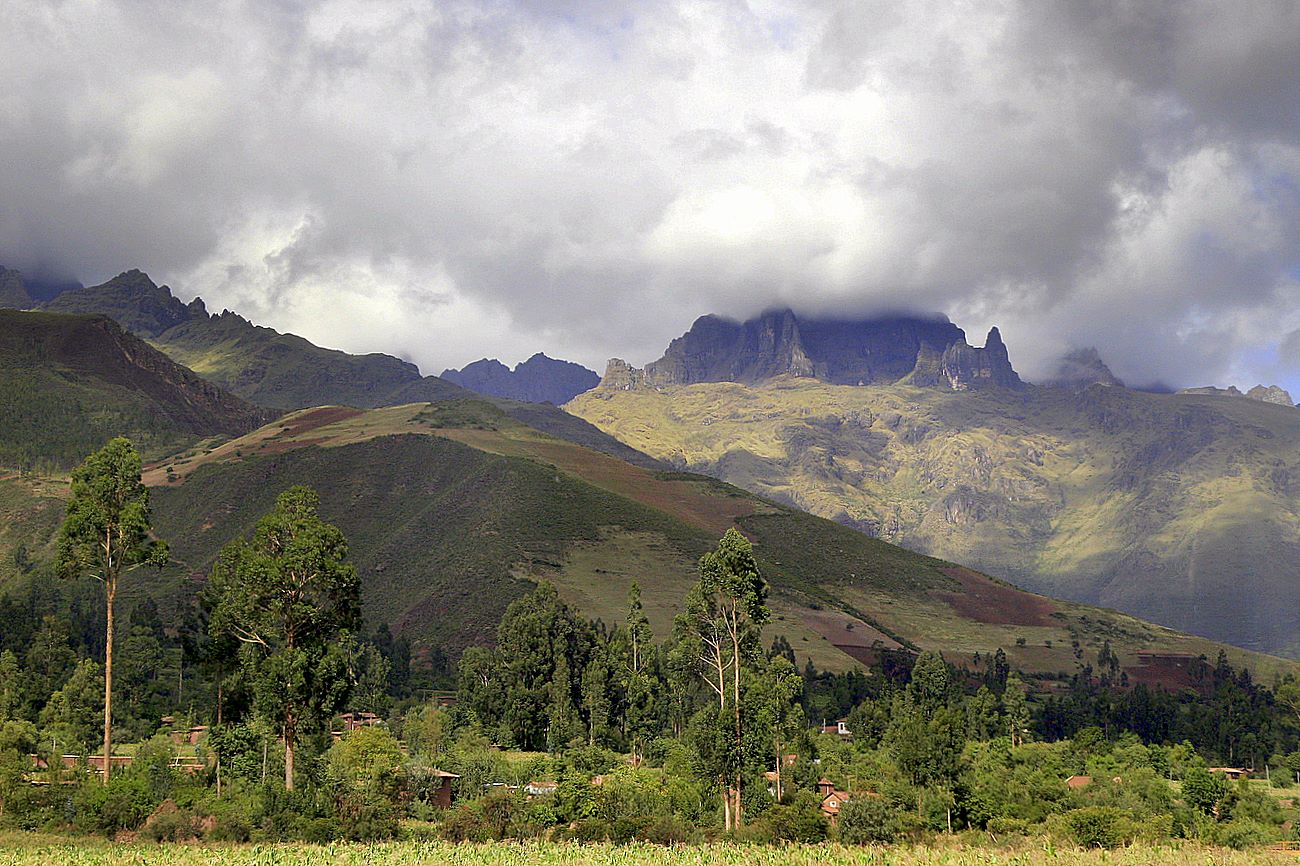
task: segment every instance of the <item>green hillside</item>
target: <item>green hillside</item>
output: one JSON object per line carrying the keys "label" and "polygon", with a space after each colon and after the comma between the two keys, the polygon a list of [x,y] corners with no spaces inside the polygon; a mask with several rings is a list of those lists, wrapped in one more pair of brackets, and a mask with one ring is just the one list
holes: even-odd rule
{"label": "green hillside", "polygon": [[103,316],[71,316],[0,309],[0,467],[60,469],[70,467],[113,435],[129,435],[146,454],[159,454],[208,437],[238,435],[265,423],[272,415],[204,381]]}
{"label": "green hillside", "polygon": [[[154,489],[156,524],[184,568],[171,570],[155,590],[188,598],[224,542],[250,529],[278,492],[293,484],[308,483],[322,492],[322,513],[347,533],[362,579],[367,616],[415,639],[453,649],[490,638],[502,611],[540,579],[552,580],[582,611],[610,622],[621,619],[631,581],[641,582],[653,626],[663,636],[695,576],[695,561],[732,524],[751,537],[773,587],[774,634],[786,634],[800,657],[837,670],[872,658],[882,648],[938,648],[958,659],[1003,648],[1021,669],[1044,672],[1074,671],[1073,641],[1094,653],[1108,639],[1134,678],[1148,674],[1152,658],[1138,653],[1216,655],[1220,646],[1107,611],[1036,596],[701,476],[644,469],[531,429],[482,402],[459,401],[359,411],[336,406],[295,413],[238,440],[164,461],[146,475]],[[1233,650],[1231,657],[1266,676],[1286,666],[1278,660]]]}
{"label": "green hillside", "polygon": [[786,377],[751,386],[725,382],[588,392],[565,407],[626,443],[666,462],[713,476],[911,548],[969,565],[1036,591],[1120,609],[1167,625],[1256,650],[1300,655],[1300,410],[1245,399],[1153,394],[1096,386],[1081,392],[1033,387],[966,392],[895,385],[842,386]]}
{"label": "green hillside", "polygon": [[[479,397],[473,393],[438,377],[421,375],[417,366],[385,354],[354,355],[317,346],[301,337],[257,325],[230,311],[210,316],[200,298],[186,305],[173,296],[170,287],[157,285],[141,271],[132,269],[101,285],[67,290],[45,306],[47,310],[70,313],[107,315],[201,377],[255,404],[280,412],[321,405],[339,405],[366,408]],[[658,465],[652,459],[583,421],[553,406],[499,398],[484,398],[521,422],[554,435],[641,465]]]}

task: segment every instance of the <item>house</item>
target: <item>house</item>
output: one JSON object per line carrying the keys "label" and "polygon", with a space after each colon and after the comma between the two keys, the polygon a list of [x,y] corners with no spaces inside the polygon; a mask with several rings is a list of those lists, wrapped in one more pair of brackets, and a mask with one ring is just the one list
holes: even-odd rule
{"label": "house", "polygon": [[185,730],[170,730],[169,735],[173,743],[177,745],[196,745],[206,736],[209,731],[209,727],[205,725],[194,725]]}
{"label": "house", "polygon": [[331,730],[331,735],[334,741],[339,741],[345,733],[368,727],[380,726],[384,724],[384,720],[374,713],[368,712],[355,713],[350,711],[339,716],[338,720],[341,724],[341,729],[335,728]]}
{"label": "house", "polygon": [[440,809],[450,809],[452,802],[452,782],[461,776],[437,769],[432,769],[426,772],[437,782],[430,800],[431,804]]}
{"label": "house", "polygon": [[820,809],[827,817],[832,827],[837,825],[841,806],[851,798],[849,793],[839,790],[829,779],[823,778],[817,784],[818,793],[821,797]]}
{"label": "house", "polygon": [[1232,781],[1235,781],[1249,776],[1250,770],[1244,768],[1222,767],[1211,767],[1207,769],[1211,773],[1219,774]]}
{"label": "house", "polygon": [[1065,780],[1065,786],[1071,790],[1080,790],[1089,786],[1093,781],[1091,776],[1087,775],[1073,775]]}
{"label": "house", "polygon": [[383,720],[374,713],[368,712],[354,713],[350,713],[341,714],[340,719],[343,725],[343,732],[357,730],[364,727],[374,727],[382,724]]}
{"label": "house", "polygon": [[825,725],[821,728],[822,733],[834,735],[846,738],[851,737],[851,732],[847,725],[847,719],[841,719],[830,725]]}
{"label": "house", "polygon": [[549,796],[555,794],[558,788],[558,783],[551,781],[531,781],[523,787],[526,795],[530,798],[542,796]]}

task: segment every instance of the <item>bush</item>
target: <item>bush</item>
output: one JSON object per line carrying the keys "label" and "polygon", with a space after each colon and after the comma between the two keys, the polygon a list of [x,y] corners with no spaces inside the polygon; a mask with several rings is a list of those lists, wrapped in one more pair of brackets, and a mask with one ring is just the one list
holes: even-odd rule
{"label": "bush", "polygon": [[773,806],[760,820],[771,828],[771,832],[773,840],[809,843],[825,841],[829,831],[829,825],[826,816],[821,812],[819,800],[809,792],[799,792],[790,803]]}
{"label": "bush", "polygon": [[485,821],[481,808],[476,804],[463,804],[452,809],[442,823],[442,834],[445,839],[454,842],[486,842],[494,837]]}
{"label": "bush", "polygon": [[198,824],[193,814],[179,809],[173,801],[168,800],[158,807],[142,827],[141,834],[144,838],[156,842],[177,842],[194,840],[199,837]]}
{"label": "bush", "polygon": [[902,827],[898,809],[882,797],[861,796],[847,801],[841,806],[837,830],[840,841],[849,844],[866,844],[892,842],[902,833]]}
{"label": "bush", "polygon": [[335,812],[341,836],[352,841],[369,842],[390,839],[396,836],[399,826],[397,806],[382,792],[369,788],[353,788],[340,796],[336,802]]}
{"label": "bush", "polygon": [[988,832],[996,837],[1002,837],[1016,835],[1024,836],[1029,834],[1032,826],[1030,822],[1022,819],[1001,816],[991,818],[987,821],[986,828]]}
{"label": "bush", "polygon": [[590,818],[573,823],[571,827],[559,834],[560,839],[584,843],[608,842],[613,837],[613,830],[609,822],[596,818]]}
{"label": "bush", "polygon": [[1109,807],[1087,807],[1070,811],[1065,814],[1065,822],[1075,843],[1086,848],[1115,848],[1131,840],[1133,833],[1133,826],[1121,810]]}

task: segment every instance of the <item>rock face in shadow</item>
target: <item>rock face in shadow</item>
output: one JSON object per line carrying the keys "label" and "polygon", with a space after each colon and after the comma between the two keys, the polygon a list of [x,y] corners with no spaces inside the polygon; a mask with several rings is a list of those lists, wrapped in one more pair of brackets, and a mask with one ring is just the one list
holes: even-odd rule
{"label": "rock face in shadow", "polygon": [[513,371],[496,359],[483,359],[470,364],[460,370],[450,369],[442,371],[441,378],[481,394],[529,402],[561,405],[597,385],[601,379],[595,372],[573,362],[549,358],[542,352],[515,366]]}
{"label": "rock face in shadow", "polygon": [[0,308],[13,309],[28,309],[33,303],[20,272],[0,266]]}
{"label": "rock face in shadow", "polygon": [[1089,347],[1072,351],[1061,357],[1052,376],[1039,384],[1048,387],[1079,391],[1094,385],[1101,385],[1109,387],[1124,387],[1124,383],[1111,371],[1101,358],[1096,348]]}
{"label": "rock face in shadow", "polygon": [[658,388],[707,382],[733,382],[752,384],[782,376],[810,378],[833,384],[856,385],[900,383],[965,390],[994,387],[1019,388],[1022,383],[1010,363],[1008,353],[997,329],[992,329],[983,349],[968,345],[964,331],[943,317],[922,318],[898,316],[856,320],[832,319],[799,319],[790,309],[770,311],[742,323],[711,315],[698,319],[687,333],[672,341],[663,357],[639,371],[616,359],[612,361],[602,388],[617,390],[643,386]]}

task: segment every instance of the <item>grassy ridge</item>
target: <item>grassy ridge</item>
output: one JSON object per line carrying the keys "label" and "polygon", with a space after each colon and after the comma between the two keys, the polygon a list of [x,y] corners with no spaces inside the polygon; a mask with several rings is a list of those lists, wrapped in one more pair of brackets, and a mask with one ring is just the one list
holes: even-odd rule
{"label": "grassy ridge", "polygon": [[656,458],[711,475],[923,552],[996,574],[1036,591],[1126,610],[1142,617],[1254,649],[1295,652],[1300,633],[1300,608],[1291,602],[1300,554],[1300,411],[1245,399],[1145,394],[1114,388],[1093,388],[1081,394],[1045,389],[961,393],[897,386],[846,387],[802,380],[776,380],[754,387],[719,382],[666,390],[594,391],[577,397],[567,408],[609,433]]}
{"label": "grassy ridge", "polygon": [[[588,615],[620,621],[632,580],[641,583],[653,626],[663,636],[695,576],[695,562],[728,526],[739,525],[751,538],[773,589],[774,622],[768,632],[787,635],[799,656],[837,670],[869,657],[871,649],[903,646],[941,649],[957,660],[1002,647],[1024,670],[1053,672],[1075,668],[1070,645],[1076,640],[1093,655],[1106,639],[1130,667],[1141,664],[1140,650],[1216,655],[1220,646],[1110,612],[1035,596],[706,477],[639,467],[526,427],[490,405],[471,400],[384,408],[365,412],[338,407],[302,411],[215,449],[180,455],[150,470],[158,526],[190,573],[200,579],[222,544],[251,527],[281,489],[300,482],[320,489],[323,513],[347,533],[363,578],[368,617],[407,631],[413,639],[454,648],[489,639],[501,611],[537,579],[549,579]],[[1267,677],[1285,665],[1277,660],[1233,651],[1233,659]],[[193,591],[173,574],[170,591]]]}

